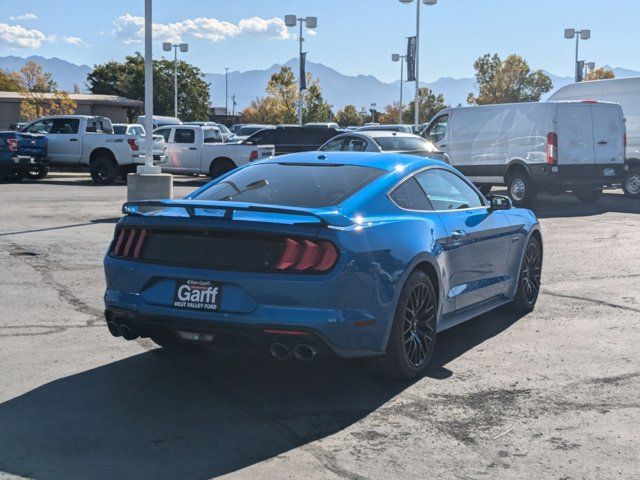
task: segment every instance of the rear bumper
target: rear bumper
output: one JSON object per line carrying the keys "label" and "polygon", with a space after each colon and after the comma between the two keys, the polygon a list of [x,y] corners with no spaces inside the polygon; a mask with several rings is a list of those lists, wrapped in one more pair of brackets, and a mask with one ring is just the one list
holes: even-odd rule
{"label": "rear bumper", "polygon": [[48,166],[50,163],[47,158],[39,157],[32,157],[27,155],[13,156],[11,158],[0,163],[0,169],[7,171],[20,171],[27,172],[35,167],[44,166]]}
{"label": "rear bumper", "polygon": [[560,165],[534,164],[529,166],[530,172],[533,180],[543,189],[547,186],[551,188],[563,188],[570,189],[573,187],[609,187],[620,186],[624,180],[628,166],[621,164]]}
{"label": "rear bumper", "polygon": [[[159,331],[205,333],[216,335],[230,333],[251,338],[258,344],[267,344],[265,337],[273,341],[274,335],[267,335],[263,330],[271,328],[303,331],[317,344],[343,358],[371,356],[383,353],[387,333],[395,308],[395,293],[391,291],[389,300],[384,303],[376,292],[376,284],[363,285],[368,280],[358,279],[358,285],[362,290],[355,292],[352,277],[335,272],[320,276],[276,274],[255,274],[169,267],[139,262],[131,262],[107,256],[105,260],[107,287],[104,298],[107,315],[116,316],[129,322],[145,336],[150,336]],[[221,301],[219,311],[188,310],[175,307],[173,301],[176,281],[182,279],[209,280],[221,284]]]}

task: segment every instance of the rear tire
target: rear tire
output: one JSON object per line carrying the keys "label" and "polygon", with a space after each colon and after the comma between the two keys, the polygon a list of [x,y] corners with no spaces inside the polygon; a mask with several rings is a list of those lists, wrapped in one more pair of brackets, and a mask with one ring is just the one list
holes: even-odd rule
{"label": "rear tire", "polygon": [[540,243],[535,237],[531,237],[526,246],[519,274],[517,291],[513,299],[508,305],[511,310],[515,313],[528,313],[534,309],[539,293],[541,282],[542,254],[542,249]]}
{"label": "rear tire", "polygon": [[45,166],[38,166],[31,170],[27,173],[28,178],[33,179],[42,179],[46,178],[49,172],[49,167]]}
{"label": "rear tire", "polygon": [[538,194],[538,190],[527,173],[519,169],[509,174],[507,181],[508,193],[514,205],[518,207],[528,206],[534,201]]}
{"label": "rear tire", "polygon": [[105,156],[99,156],[90,164],[90,173],[94,183],[100,185],[113,185],[117,179],[119,174],[119,170],[115,162],[112,158]]}
{"label": "rear tire", "polygon": [[7,182],[21,182],[24,178],[26,174],[22,171],[14,170],[8,170],[3,173],[2,174],[2,178]]}
{"label": "rear tire", "polygon": [[640,198],[640,168],[632,168],[627,174],[624,181],[623,186],[623,190],[626,196],[636,199]]}
{"label": "rear tire", "polygon": [[209,176],[214,179],[236,168],[236,166],[232,160],[228,159],[217,159],[212,162],[210,168],[209,172]]}
{"label": "rear tire", "polygon": [[602,195],[603,191],[602,187],[597,188],[593,188],[579,189],[573,190],[575,195],[582,203],[590,204],[594,203],[600,199]]}
{"label": "rear tire", "polygon": [[435,345],[438,306],[438,302],[433,285],[427,274],[419,269],[411,274],[403,287],[396,310],[385,355],[369,358],[369,366],[373,373],[379,376],[397,379],[412,379],[423,375],[430,361]]}

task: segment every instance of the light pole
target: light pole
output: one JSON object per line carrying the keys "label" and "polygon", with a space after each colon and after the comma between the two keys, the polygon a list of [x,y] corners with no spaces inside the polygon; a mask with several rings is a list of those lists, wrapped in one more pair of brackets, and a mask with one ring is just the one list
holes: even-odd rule
{"label": "light pole", "polygon": [[370,104],[371,106],[371,122],[374,123],[375,123],[375,117],[377,102],[376,104],[375,102]]}
{"label": "light pole", "polygon": [[236,96],[234,95],[232,95],[232,115],[235,116],[236,98]]}
{"label": "light pole", "polygon": [[[419,123],[419,55],[420,33],[420,0],[416,0],[416,36],[415,59],[415,88],[414,111],[414,128],[417,132]],[[437,4],[437,0],[421,0],[427,6],[433,6]],[[401,3],[410,3],[414,0],[400,0]]]}
{"label": "light pole", "polygon": [[404,64],[404,60],[406,57],[406,55],[392,54],[392,62],[396,62],[400,61],[401,68],[400,89],[399,112],[399,119],[397,123],[402,124],[403,98],[403,83],[404,79],[403,74]]}
{"label": "light pole", "polygon": [[177,55],[178,49],[185,54],[188,50],[188,44],[184,43],[177,44],[173,44],[169,42],[163,42],[163,51],[171,51],[172,47],[174,50],[174,115],[177,119],[178,115],[178,85],[177,80],[178,76],[177,65]]}
{"label": "light pole", "polygon": [[317,28],[317,17],[298,17],[295,15],[285,15],[285,25],[288,27],[295,27],[298,22],[299,24],[299,63],[300,67],[299,80],[299,96],[298,119],[299,126],[302,126],[303,102],[303,92],[306,88],[306,83],[303,77],[303,59],[302,44],[304,40],[303,35],[303,22],[307,28]]}
{"label": "light pole", "polygon": [[575,52],[575,81],[578,82],[580,81],[579,63],[579,39],[586,40],[590,39],[591,35],[591,30],[589,29],[577,30],[572,28],[568,28],[564,30],[564,39],[572,39],[575,37],[576,41]]}
{"label": "light pole", "polygon": [[225,115],[228,116],[228,74],[229,68],[225,66]]}

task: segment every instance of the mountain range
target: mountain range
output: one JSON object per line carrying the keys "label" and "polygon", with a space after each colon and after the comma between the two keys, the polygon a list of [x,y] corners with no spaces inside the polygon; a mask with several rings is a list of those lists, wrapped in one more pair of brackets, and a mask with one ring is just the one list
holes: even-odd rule
{"label": "mountain range", "polygon": [[[386,83],[371,75],[345,75],[323,64],[307,61],[307,70],[315,78],[319,79],[323,94],[328,103],[336,110],[348,104],[353,104],[358,108],[368,108],[373,101],[379,110],[386,105],[398,101],[399,95],[400,81]],[[6,56],[0,58],[0,68],[9,71],[18,71],[29,59],[42,65],[44,70],[51,73],[60,88],[71,91],[76,84],[85,92],[87,74],[92,71],[92,67],[85,65],[77,65],[59,58]],[[271,75],[280,70],[282,64],[275,64],[265,70],[234,71],[228,72],[229,96],[229,109],[232,109],[231,96],[236,95],[236,112],[245,107],[253,100],[264,95],[267,83]],[[471,92],[478,93],[474,78],[460,78],[442,77],[434,82],[420,84],[428,87],[437,94],[443,94],[447,103],[454,106],[466,104],[467,95]],[[205,73],[205,80],[211,84],[211,95],[213,106],[224,106],[225,74]],[[614,71],[617,78],[623,78],[640,76],[640,71],[604,66]],[[554,90],[572,82],[573,77],[561,77],[545,71],[553,82]],[[405,103],[412,97],[413,83],[405,83],[404,94]],[[298,64],[297,59],[292,59],[284,64],[297,72]]]}

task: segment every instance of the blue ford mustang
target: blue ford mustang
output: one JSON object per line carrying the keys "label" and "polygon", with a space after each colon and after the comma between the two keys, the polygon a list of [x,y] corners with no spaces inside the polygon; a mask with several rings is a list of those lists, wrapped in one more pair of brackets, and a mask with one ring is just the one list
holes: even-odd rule
{"label": "blue ford mustang", "polygon": [[413,378],[424,372],[434,349],[436,333],[504,304],[524,313],[534,307],[539,292],[543,249],[539,225],[532,211],[513,208],[507,197],[485,197],[456,170],[440,161],[400,154],[328,152],[307,152],[264,160],[236,169],[181,199],[126,203],[104,262],[107,286],[105,297],[107,326],[113,335],[130,339],[148,337],[167,349],[197,344],[215,346],[248,338],[279,359],[311,360],[319,353],[334,353],[342,357],[368,357],[377,374],[399,378]]}

